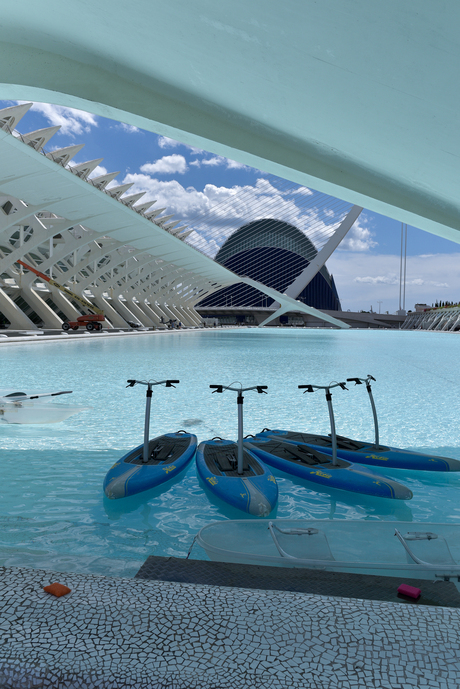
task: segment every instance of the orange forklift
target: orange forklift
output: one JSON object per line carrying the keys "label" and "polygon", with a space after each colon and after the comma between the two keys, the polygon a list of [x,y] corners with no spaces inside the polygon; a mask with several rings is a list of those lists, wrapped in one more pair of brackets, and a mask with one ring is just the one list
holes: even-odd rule
{"label": "orange forklift", "polygon": [[25,268],[55,287],[94,313],[78,316],[76,321],[63,322],[62,327],[63,331],[73,330],[77,330],[81,327],[85,327],[89,331],[102,331],[102,324],[105,320],[104,312],[100,309],[67,288],[61,285],[48,276],[20,260],[16,261]]}

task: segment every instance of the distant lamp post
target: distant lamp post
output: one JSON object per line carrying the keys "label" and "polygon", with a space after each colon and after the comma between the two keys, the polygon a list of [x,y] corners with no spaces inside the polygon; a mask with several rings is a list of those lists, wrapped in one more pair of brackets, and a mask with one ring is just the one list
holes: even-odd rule
{"label": "distant lamp post", "polygon": [[400,278],[399,301],[399,308],[397,312],[398,315],[406,315],[405,306],[406,282],[407,254],[407,224],[401,223],[401,245],[400,268]]}
{"label": "distant lamp post", "polygon": [[377,302],[379,305],[379,315],[381,312],[381,304],[384,302],[380,301],[377,301]]}

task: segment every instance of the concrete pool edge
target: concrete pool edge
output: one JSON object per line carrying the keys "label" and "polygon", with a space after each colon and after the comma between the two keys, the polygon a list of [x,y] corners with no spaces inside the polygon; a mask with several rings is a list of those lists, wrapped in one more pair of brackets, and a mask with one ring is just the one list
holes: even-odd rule
{"label": "concrete pool edge", "polygon": [[150,330],[127,330],[123,331],[116,329],[112,331],[94,332],[83,331],[79,333],[61,333],[49,335],[35,334],[0,337],[0,345],[15,344],[33,344],[41,342],[60,341],[60,342],[86,340],[93,339],[123,337],[121,336],[133,335],[142,336],[166,334],[166,335],[227,330],[232,329],[243,329],[242,327],[234,326],[225,326],[221,327],[203,327],[176,329],[170,330],[166,329]]}

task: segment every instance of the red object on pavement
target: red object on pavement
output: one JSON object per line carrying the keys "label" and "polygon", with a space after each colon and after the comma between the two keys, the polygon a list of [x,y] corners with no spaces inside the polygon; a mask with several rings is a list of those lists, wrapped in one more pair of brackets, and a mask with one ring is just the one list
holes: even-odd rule
{"label": "red object on pavement", "polygon": [[70,588],[62,584],[56,582],[52,584],[44,587],[43,586],[44,591],[53,595],[57,597],[62,597],[60,596],[66,595],[71,592]]}
{"label": "red object on pavement", "polygon": [[421,593],[421,589],[409,585],[403,584],[397,588],[398,593],[409,597],[414,599],[418,599],[420,597]]}

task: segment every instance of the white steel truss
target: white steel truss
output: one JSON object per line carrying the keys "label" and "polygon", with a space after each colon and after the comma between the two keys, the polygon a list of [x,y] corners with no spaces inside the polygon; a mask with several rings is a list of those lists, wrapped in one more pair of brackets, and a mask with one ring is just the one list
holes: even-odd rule
{"label": "white steel truss", "polygon": [[108,173],[92,179],[88,177],[102,160],[95,160],[73,166],[69,162],[82,149],[80,144],[48,152],[43,148],[60,127],[54,127],[19,135],[16,126],[32,104],[26,104],[3,109],[0,114],[0,309],[15,328],[37,328],[37,319],[47,328],[61,327],[63,318],[73,319],[81,313],[79,304],[19,266],[17,260],[23,260],[105,311],[108,323],[113,327],[124,327],[130,322],[159,326],[169,319],[178,319],[185,325],[197,325],[201,320],[193,306],[204,297],[226,286],[245,281],[275,299],[285,310],[305,312],[340,327],[348,327],[343,322],[247,278],[241,278],[183,241],[190,231],[171,221],[172,215],[161,215],[165,209],[151,210],[155,202],[138,203],[144,194],[128,194],[130,183],[106,188],[118,173]]}

